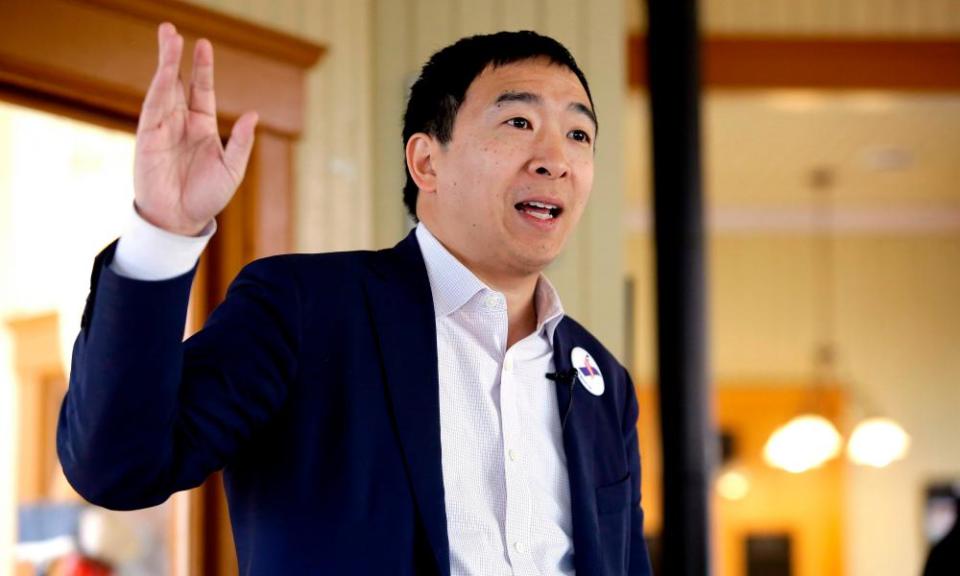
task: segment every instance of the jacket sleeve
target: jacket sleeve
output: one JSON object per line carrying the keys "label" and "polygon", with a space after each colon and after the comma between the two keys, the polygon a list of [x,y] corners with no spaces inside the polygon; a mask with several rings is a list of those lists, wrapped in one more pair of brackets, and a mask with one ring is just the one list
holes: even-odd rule
{"label": "jacket sleeve", "polygon": [[626,377],[626,403],[623,427],[624,443],[628,452],[628,459],[629,471],[634,484],[632,490],[630,528],[630,555],[628,565],[628,573],[632,576],[651,576],[652,572],[643,530],[644,524],[644,514],[641,503],[641,468],[637,428],[639,410],[634,385],[628,373],[624,370]]}
{"label": "jacket sleeve", "polygon": [[284,403],[288,384],[295,375],[299,333],[296,321],[299,302],[295,282],[280,259],[261,260],[247,266],[234,281],[223,304],[214,311],[203,330],[183,343],[184,326],[193,272],[168,280],[154,282],[133,280],[116,275],[109,267],[115,243],[97,257],[81,329],[74,345],[69,388],[62,405],[57,430],[57,449],[67,480],[86,500],[112,509],[134,509],[160,504],[174,492],[200,485],[209,474],[224,467]]}

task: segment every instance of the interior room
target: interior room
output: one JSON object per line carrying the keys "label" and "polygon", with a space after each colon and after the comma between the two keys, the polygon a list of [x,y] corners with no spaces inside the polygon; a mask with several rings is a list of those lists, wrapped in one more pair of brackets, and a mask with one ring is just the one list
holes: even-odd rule
{"label": "interior room", "polygon": [[[135,120],[155,62],[155,25],[169,19],[192,41],[209,37],[217,51],[221,136],[246,109],[257,108],[261,121],[248,175],[202,259],[193,288],[187,334],[197,331],[245,262],[273,254],[386,248],[398,242],[413,226],[402,205],[401,119],[407,91],[429,54],[460,37],[499,30],[532,29],[555,37],[571,49],[589,79],[600,125],[592,197],[578,229],[546,274],[562,296],[564,310],[596,334],[629,370],[637,389],[645,535],[657,573],[663,526],[662,445],[658,399],[656,270],[645,5],[628,0],[222,0],[158,1],[47,0],[7,2],[0,24],[0,576],[76,573],[82,561],[105,574],[234,574],[238,568],[220,476],[153,509],[117,513],[86,504],[63,477],[56,455],[55,428],[96,254],[126,230],[132,205]],[[960,9],[955,1],[702,0],[699,7],[702,58],[701,91],[707,362],[711,440],[703,447],[714,467],[709,482],[710,564],[718,576],[920,576],[930,549],[960,520],[960,450],[960,299]]]}

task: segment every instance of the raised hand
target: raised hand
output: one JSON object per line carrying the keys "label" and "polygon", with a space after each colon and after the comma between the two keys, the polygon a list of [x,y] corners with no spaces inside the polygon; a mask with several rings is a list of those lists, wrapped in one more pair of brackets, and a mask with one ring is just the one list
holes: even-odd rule
{"label": "raised hand", "polygon": [[172,24],[164,23],[158,27],[159,63],[144,102],[137,129],[134,174],[136,208],[141,216],[154,225],[177,234],[196,235],[225,207],[232,197],[243,178],[254,140],[254,131],[258,118],[255,112],[247,112],[236,121],[226,147],[222,146],[217,127],[214,82],[213,48],[209,41],[202,39],[195,44],[189,94],[185,94],[179,73],[184,40]]}

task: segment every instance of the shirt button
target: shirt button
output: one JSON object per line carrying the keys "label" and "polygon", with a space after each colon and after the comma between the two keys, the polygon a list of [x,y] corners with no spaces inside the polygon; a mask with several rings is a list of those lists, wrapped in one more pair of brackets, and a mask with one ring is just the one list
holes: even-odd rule
{"label": "shirt button", "polygon": [[519,453],[513,449],[509,449],[508,452],[508,456],[511,461],[517,461],[519,457]]}
{"label": "shirt button", "polygon": [[489,295],[485,300],[485,305],[489,308],[496,308],[498,304],[498,298],[494,295]]}
{"label": "shirt button", "polygon": [[517,552],[522,553],[525,551],[525,547],[523,543],[519,541],[514,542],[514,547]]}

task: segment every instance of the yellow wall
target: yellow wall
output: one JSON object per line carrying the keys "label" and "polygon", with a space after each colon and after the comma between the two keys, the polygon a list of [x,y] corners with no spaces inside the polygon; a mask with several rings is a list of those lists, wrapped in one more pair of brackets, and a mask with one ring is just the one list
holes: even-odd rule
{"label": "yellow wall", "polygon": [[922,490],[925,483],[940,478],[960,479],[960,452],[955,445],[960,433],[960,325],[960,234],[945,236],[893,238],[858,238],[847,241],[837,263],[848,271],[839,277],[839,305],[845,312],[838,327],[851,382],[883,411],[898,419],[912,436],[913,444],[909,459],[882,472],[853,466],[849,469],[846,505],[849,573],[856,576],[917,573],[927,552],[922,544]]}
{"label": "yellow wall", "polygon": [[[838,576],[843,573],[843,497],[845,468],[841,459],[832,460],[822,467],[802,474],[794,474],[767,466],[762,459],[763,445],[772,432],[809,403],[808,389],[801,383],[780,380],[776,382],[726,382],[717,392],[713,411],[717,427],[735,436],[735,452],[730,464],[750,481],[750,489],[741,500],[725,500],[713,488],[709,492],[713,517],[713,550],[716,576],[740,576],[746,573],[746,537],[756,535],[789,535],[791,542],[791,558],[796,576]],[[638,397],[641,407],[640,429],[643,458],[643,494],[647,534],[662,531],[662,512],[661,459],[655,389],[649,386],[642,386]],[[841,414],[844,400],[842,392],[828,387],[819,399],[819,405],[825,415],[835,419]]]}
{"label": "yellow wall", "polygon": [[[718,390],[716,401],[717,426],[734,434],[737,453],[734,461],[739,471],[746,473],[752,486],[743,500],[731,501],[714,495],[716,564],[719,575],[745,574],[746,560],[745,540],[748,535],[788,534],[791,540],[791,559],[795,576],[838,576],[843,573],[842,545],[843,462],[839,459],[832,460],[821,467],[799,475],[766,466],[762,459],[763,446],[775,429],[804,409],[809,399],[809,390],[802,385],[788,384],[774,388],[769,386],[745,386],[731,382]],[[819,407],[827,417],[838,418],[843,405],[842,393],[825,388]]]}

